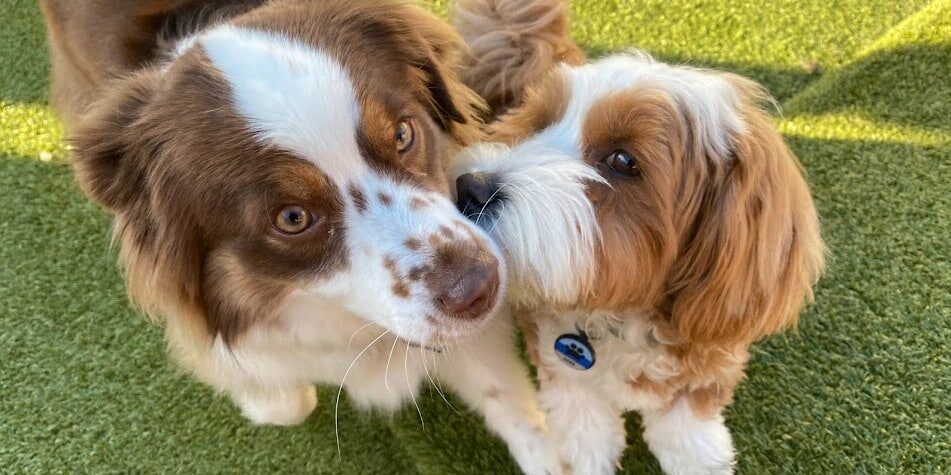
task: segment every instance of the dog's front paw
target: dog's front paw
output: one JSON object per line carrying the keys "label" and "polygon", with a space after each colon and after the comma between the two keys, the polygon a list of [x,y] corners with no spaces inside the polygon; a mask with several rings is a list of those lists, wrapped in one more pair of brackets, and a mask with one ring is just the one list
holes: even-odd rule
{"label": "dog's front paw", "polygon": [[603,437],[597,437],[593,434],[576,433],[574,434],[563,434],[559,447],[559,455],[566,474],[585,475],[611,475],[617,471],[619,462],[626,445],[623,435],[616,437],[614,433],[602,433]]}
{"label": "dog's front paw", "polygon": [[512,441],[510,451],[524,473],[528,475],[563,475],[562,463],[557,451],[554,441],[550,439],[542,428],[532,428],[516,441]]}
{"label": "dog's front paw", "polygon": [[297,425],[304,421],[317,406],[317,397],[315,387],[310,385],[297,388],[267,393],[242,393],[234,396],[235,402],[241,409],[243,415],[255,424],[287,426]]}
{"label": "dog's front paw", "polygon": [[695,414],[686,399],[682,398],[669,409],[663,412],[645,413],[643,419],[645,427],[644,438],[652,452],[656,457],[665,473],[672,475],[728,475],[734,472],[735,455],[730,434],[721,415],[701,418]]}

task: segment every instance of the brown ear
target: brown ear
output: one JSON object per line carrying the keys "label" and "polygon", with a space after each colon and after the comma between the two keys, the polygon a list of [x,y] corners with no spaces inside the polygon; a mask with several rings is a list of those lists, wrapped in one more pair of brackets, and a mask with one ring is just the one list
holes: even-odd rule
{"label": "brown ear", "polygon": [[413,64],[422,74],[422,79],[426,85],[431,115],[442,128],[454,134],[466,145],[474,140],[482,112],[486,107],[483,100],[473,91],[459,80],[456,73],[460,69],[462,41],[450,26],[423,10],[413,7],[406,16],[408,29],[418,35],[420,45],[413,47],[419,51]]}
{"label": "brown ear", "polygon": [[72,136],[74,172],[79,185],[88,196],[114,213],[114,241],[118,246],[130,299],[152,317],[168,313],[200,315],[201,250],[197,227],[192,224],[185,212],[156,207],[156,203],[169,203],[175,200],[152,200],[150,194],[155,192],[152,167],[161,157],[161,142],[154,136],[159,125],[143,117],[161,86],[161,76],[158,70],[146,70],[107,86],[110,92],[92,106]]}
{"label": "brown ear", "polygon": [[72,155],[75,177],[82,190],[93,200],[115,212],[129,206],[136,197],[141,195],[144,189],[143,182],[145,176],[143,150],[133,146],[137,138],[135,123],[159,87],[159,72],[149,70],[108,85],[109,94],[92,105],[70,138],[74,151]]}
{"label": "brown ear", "polygon": [[[762,111],[753,103],[760,95],[758,86],[744,79],[727,77],[745,98],[742,117],[746,124],[746,131],[734,139],[733,157],[691,157],[705,161],[687,165],[687,171],[699,185],[689,186],[683,201],[696,203],[682,253],[675,265],[668,286],[669,310],[673,325],[686,340],[700,342],[749,342],[795,325],[802,305],[812,297],[812,288],[823,268],[824,246],[820,236],[817,213],[799,163]],[[693,146],[694,154],[702,154],[703,146]]]}

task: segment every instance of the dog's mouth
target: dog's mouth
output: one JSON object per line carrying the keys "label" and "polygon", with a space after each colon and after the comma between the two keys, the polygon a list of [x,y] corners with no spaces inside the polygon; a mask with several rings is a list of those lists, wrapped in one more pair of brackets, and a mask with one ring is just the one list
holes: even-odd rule
{"label": "dog's mouth", "polygon": [[411,341],[397,335],[397,340],[403,343],[412,348],[423,349],[436,353],[440,354],[444,352],[444,347],[440,346],[432,346],[416,342]]}
{"label": "dog's mouth", "polygon": [[456,205],[457,209],[468,219],[485,230],[491,230],[500,217],[504,207],[505,196],[502,183],[497,174],[476,172],[463,174],[457,178],[456,183],[457,198]]}

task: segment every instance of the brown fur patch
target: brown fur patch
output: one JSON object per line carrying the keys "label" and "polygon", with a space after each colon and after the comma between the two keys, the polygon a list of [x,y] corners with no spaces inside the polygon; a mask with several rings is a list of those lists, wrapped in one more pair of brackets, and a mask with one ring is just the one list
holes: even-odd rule
{"label": "brown fur patch", "polygon": [[439,228],[438,233],[443,237],[449,240],[453,240],[455,238],[455,234],[452,229],[445,225],[441,225]]}
{"label": "brown fur patch", "polygon": [[419,211],[431,205],[431,202],[427,201],[427,200],[417,196],[414,196],[410,202],[410,206],[411,210],[415,211]]}
{"label": "brown fur patch", "polygon": [[422,241],[419,239],[414,237],[412,238],[408,238],[404,243],[407,249],[412,250],[410,251],[415,251],[419,250],[422,246]]}
{"label": "brown fur patch", "polygon": [[366,198],[363,192],[353,184],[348,185],[348,190],[352,201],[355,207],[359,213],[365,213],[368,206]]}
{"label": "brown fur patch", "polygon": [[403,298],[408,298],[410,294],[409,288],[407,284],[403,282],[395,282],[392,288],[392,292],[398,297]]}
{"label": "brown fur patch", "polygon": [[397,297],[405,298],[410,295],[410,289],[408,280],[399,269],[394,258],[387,256],[383,260],[384,266],[390,274],[393,281],[392,291]]}
{"label": "brown fur patch", "polygon": [[420,266],[416,266],[410,269],[409,273],[407,274],[407,278],[412,281],[419,281],[425,273],[430,270],[429,266],[421,265]]}
{"label": "brown fur patch", "polygon": [[[585,307],[623,309],[655,301],[663,293],[665,276],[674,259],[677,239],[673,221],[675,217],[674,204],[675,184],[670,172],[675,166],[675,158],[683,155],[683,122],[676,107],[664,92],[652,89],[636,89],[611,95],[596,102],[588,112],[584,123],[583,141],[586,152],[585,161],[601,171],[610,186],[595,184],[589,187],[588,197],[595,206],[603,238],[597,254],[596,278],[586,296]],[[635,157],[641,175],[632,177],[622,176],[610,170],[603,160],[617,150],[627,150]]]}
{"label": "brown fur patch", "polygon": [[189,0],[153,0],[131,1],[109,0],[39,0],[46,23],[52,62],[52,102],[70,129],[82,117],[84,110],[104,92],[104,85],[150,63],[159,55],[165,54],[168,46],[163,40],[183,37],[214,22],[234,17],[261,5],[264,0],[211,0],[204,2]]}
{"label": "brown fur patch", "polygon": [[563,116],[570,100],[570,91],[565,86],[561,74],[553,72],[544,77],[537,83],[526,90],[522,106],[512,110],[500,117],[498,121],[492,124],[492,140],[514,145],[522,139],[549,126],[558,122]]}
{"label": "brown fur patch", "polygon": [[388,206],[392,204],[392,199],[389,195],[382,192],[381,192],[377,194],[378,201],[379,200],[384,206]]}
{"label": "brown fur patch", "polygon": [[385,256],[383,260],[383,264],[385,269],[389,271],[393,276],[399,276],[399,271],[395,259],[389,256]]}

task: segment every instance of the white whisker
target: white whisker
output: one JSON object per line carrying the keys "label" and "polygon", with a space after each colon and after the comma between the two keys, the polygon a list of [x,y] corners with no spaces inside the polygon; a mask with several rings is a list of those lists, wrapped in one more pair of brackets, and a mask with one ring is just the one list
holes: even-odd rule
{"label": "white whisker", "polygon": [[[420,349],[420,354],[424,369],[429,380],[431,384],[437,392],[449,407],[457,414],[460,412],[450,403],[440,387],[438,386],[428,370],[426,362],[425,354],[421,346]],[[435,358],[434,356],[434,370],[435,368]]]}
{"label": "white whisker", "polygon": [[341,452],[339,433],[339,425],[338,421],[340,397],[344,388],[344,385],[349,374],[352,369],[361,356],[373,345],[390,332],[386,330],[367,345],[354,359],[345,372],[336,396],[334,415],[335,434],[338,453],[338,457],[342,457]]}
{"label": "white whisker", "polygon": [[502,187],[498,187],[489,198],[483,205],[481,209],[478,214],[478,217],[475,222],[478,226],[480,220],[484,214],[485,210],[495,197],[502,189]]}
{"label": "white whisker", "polygon": [[493,231],[497,228],[498,225],[501,220],[502,213],[504,212],[505,208],[505,203],[506,202],[502,201],[499,206],[501,207],[497,213],[497,217],[491,228],[486,232],[491,235]]}
{"label": "white whisker", "polygon": [[360,327],[353,332],[348,340],[347,345],[347,346],[348,351],[352,342],[356,335],[366,328],[375,324],[374,322],[370,322]]}
{"label": "white whisker", "polygon": [[416,407],[420,420],[422,429],[425,430],[425,425],[421,411],[421,410],[416,400],[413,389],[410,383],[408,372],[408,359],[409,351],[407,350],[404,354],[404,374],[408,390],[414,405]]}
{"label": "white whisker", "polygon": [[384,383],[387,390],[392,394],[392,390],[391,389],[388,382],[388,370],[392,357],[394,351],[397,344],[400,340],[399,338],[395,338],[389,354],[385,368],[384,377]]}

